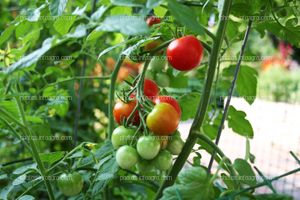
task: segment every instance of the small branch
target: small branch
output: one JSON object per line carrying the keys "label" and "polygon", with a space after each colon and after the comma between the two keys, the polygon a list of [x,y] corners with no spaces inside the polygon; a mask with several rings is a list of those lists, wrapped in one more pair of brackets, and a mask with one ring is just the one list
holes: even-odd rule
{"label": "small branch", "polygon": [[9,162],[5,162],[7,163],[0,164],[0,166],[4,167],[15,164],[25,162],[34,160],[31,158],[23,158],[25,159],[16,160]]}
{"label": "small branch", "polygon": [[254,168],[261,177],[263,178],[264,182],[266,182],[266,185],[271,189],[273,193],[277,193],[273,186],[272,185],[272,184],[263,174],[255,165]]}
{"label": "small branch", "polygon": [[[220,124],[218,129],[218,133],[216,139],[215,144],[218,145],[221,135],[225,121],[226,120],[230,104],[231,98],[232,97],[235,86],[240,68],[246,45],[251,28],[252,22],[250,19],[248,25],[245,35],[241,49],[238,61],[236,67],[233,80],[229,91],[228,96],[224,110]],[[213,153],[210,160],[208,167],[208,173],[210,173],[213,164],[214,158],[214,154],[216,153]]]}
{"label": "small branch", "polygon": [[300,160],[295,154],[295,152],[294,154],[291,150],[290,153],[300,166]]}

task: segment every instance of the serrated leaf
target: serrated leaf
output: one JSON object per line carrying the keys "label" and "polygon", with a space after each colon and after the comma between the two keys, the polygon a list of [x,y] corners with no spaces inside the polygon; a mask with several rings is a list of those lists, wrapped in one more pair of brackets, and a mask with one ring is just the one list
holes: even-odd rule
{"label": "serrated leaf", "polygon": [[231,127],[233,131],[238,134],[246,137],[253,138],[253,134],[254,135],[252,126],[248,120],[246,118],[246,114],[245,112],[236,110],[233,106],[230,106],[228,112],[228,116],[227,121],[228,119],[228,125],[230,129]]}
{"label": "serrated leaf", "polygon": [[96,11],[91,15],[91,19],[95,21],[99,20],[107,9],[107,7],[103,6],[100,7],[96,10],[98,11]]}
{"label": "serrated leaf", "polygon": [[69,15],[67,16],[61,16],[57,18],[53,24],[54,29],[59,33],[62,35],[68,34],[69,30],[75,21],[76,20],[76,16],[74,15]]}
{"label": "serrated leaf", "polygon": [[242,159],[236,159],[234,162],[233,167],[235,168],[239,175],[239,181],[250,186],[252,186],[256,185],[257,181],[256,180],[256,176],[249,163],[246,161]]}
{"label": "serrated leaf", "polygon": [[185,26],[197,34],[202,35],[204,34],[204,31],[202,27],[197,20],[197,16],[193,9],[192,9],[187,6],[181,4],[176,1],[170,0],[168,0],[168,7],[171,13],[175,18],[177,20],[183,25]]}
{"label": "serrated leaf", "polygon": [[178,100],[179,103],[182,111],[181,119],[182,121],[186,121],[186,120],[194,118],[194,117],[196,113],[197,109],[200,99],[200,94],[198,93],[188,93],[190,94],[186,94],[180,97]]}
{"label": "serrated leaf", "polygon": [[52,16],[60,16],[62,14],[65,9],[67,5],[68,0],[51,0],[50,2],[49,9],[51,13]]}
{"label": "serrated leaf", "polygon": [[253,68],[248,66],[241,66],[238,77],[237,82],[237,91],[239,95],[240,96],[241,96],[250,104],[252,104],[254,101],[256,97],[257,85],[258,72]]}
{"label": "serrated leaf", "polygon": [[14,30],[15,30],[15,25],[12,25],[10,26],[3,31],[0,36],[0,46],[9,39],[11,35],[12,35]]}
{"label": "serrated leaf", "polygon": [[21,184],[25,183],[27,175],[26,177],[26,174],[24,174],[22,175],[17,177],[12,183],[12,185],[16,186]]}
{"label": "serrated leaf", "polygon": [[199,200],[214,200],[215,198],[215,194],[213,186],[209,181],[209,179],[207,176],[206,170],[201,167],[192,167],[185,170],[181,171],[179,175],[178,176],[178,183],[175,184],[165,189],[163,193],[163,198],[162,196],[161,200],[176,200],[180,199]]}
{"label": "serrated leaf", "polygon": [[47,163],[49,165],[50,165],[61,159],[65,154],[65,152],[63,151],[56,151],[58,152],[44,153],[40,153],[40,157],[42,162]]}
{"label": "serrated leaf", "polygon": [[149,28],[146,23],[142,17],[135,16],[121,15],[116,15],[114,16],[110,16],[106,18],[105,19],[101,25],[94,30],[98,31],[102,30],[100,31],[116,32],[120,32],[127,35],[145,35],[149,33]]}

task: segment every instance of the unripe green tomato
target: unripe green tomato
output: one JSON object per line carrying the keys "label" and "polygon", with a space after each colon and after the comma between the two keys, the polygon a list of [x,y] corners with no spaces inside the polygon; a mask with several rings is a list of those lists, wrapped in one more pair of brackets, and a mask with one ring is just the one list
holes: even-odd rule
{"label": "unripe green tomato", "polygon": [[156,75],[156,79],[155,79],[157,84],[161,87],[169,87],[170,85],[170,79],[168,75],[163,73],[157,73]]}
{"label": "unripe green tomato", "polygon": [[133,129],[127,128],[123,126],[119,126],[113,131],[111,140],[114,148],[116,149],[120,147],[121,146],[128,144],[134,139],[135,130]]}
{"label": "unripe green tomato", "polygon": [[153,69],[151,70],[159,72],[162,71],[165,67],[166,63],[166,59],[164,57],[158,56],[154,56],[151,60],[149,64],[149,69]]}
{"label": "unripe green tomato", "polygon": [[57,185],[59,189],[64,195],[69,196],[74,196],[78,194],[82,191],[83,186],[83,182],[84,182],[82,177],[78,172],[75,172],[71,173],[67,173],[69,174],[64,173],[60,175],[57,181]]}
{"label": "unripe green tomato", "polygon": [[156,168],[160,170],[160,171],[164,171],[170,169],[170,168],[172,165],[172,156],[170,152],[166,150],[162,150],[155,159],[154,161],[155,163]]}
{"label": "unripe green tomato", "polygon": [[152,80],[154,80],[154,76],[155,78],[154,73],[151,69],[150,69],[146,71],[145,78]]}
{"label": "unripe green tomato", "polygon": [[153,136],[143,136],[141,137],[140,137],[137,143],[137,149],[138,153],[143,159],[150,160],[157,156],[157,155],[159,152],[160,148],[160,144],[159,140],[158,140]]}
{"label": "unripe green tomato", "polygon": [[138,159],[138,154],[135,148],[131,147],[132,146],[124,145],[126,146],[122,146],[117,150],[116,155],[116,160],[119,166],[124,169],[130,169],[137,163]]}
{"label": "unripe green tomato", "polygon": [[177,130],[176,132],[172,137],[170,141],[168,142],[167,149],[171,154],[175,155],[179,155],[182,150],[182,149],[184,145],[184,141],[181,139],[180,134]]}
{"label": "unripe green tomato", "polygon": [[137,168],[140,174],[146,174],[154,169],[154,166],[152,161],[146,160],[140,158],[137,164]]}

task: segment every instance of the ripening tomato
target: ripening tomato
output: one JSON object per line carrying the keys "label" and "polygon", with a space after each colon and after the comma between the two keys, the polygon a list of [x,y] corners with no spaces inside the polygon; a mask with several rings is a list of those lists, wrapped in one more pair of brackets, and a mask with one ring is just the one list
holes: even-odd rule
{"label": "ripening tomato", "polygon": [[147,26],[152,26],[153,24],[157,24],[161,22],[161,19],[159,17],[153,16],[151,16],[147,18],[146,23],[149,25]]}
{"label": "ripening tomato", "polygon": [[59,189],[64,195],[68,196],[72,196],[76,195],[80,193],[83,187],[83,183],[84,183],[82,176],[77,172],[72,172],[74,173],[67,173],[69,174],[64,173],[60,175],[57,181],[57,185]]}
{"label": "ripening tomato", "polygon": [[155,105],[153,109],[148,115],[146,119],[146,123],[148,128],[156,135],[170,135],[174,133],[178,126],[179,125],[180,117],[178,113],[173,106],[167,103],[160,103]]}
{"label": "ripening tomato", "polygon": [[157,96],[154,101],[155,104],[163,103],[167,103],[173,106],[178,113],[180,117],[181,115],[181,109],[179,104],[173,97],[169,96]]}
{"label": "ripening tomato", "polygon": [[[115,120],[118,124],[122,124],[123,121],[127,119],[130,115],[131,113],[134,109],[136,105],[136,100],[132,100],[134,101],[130,101],[127,103],[125,103],[121,101],[118,101],[115,105],[113,111],[113,113]],[[133,124],[139,124],[139,117],[138,112],[137,110],[134,114],[133,121],[132,119]]]}
{"label": "ripening tomato", "polygon": [[145,96],[152,98],[156,97],[159,93],[159,89],[156,83],[153,81],[149,79],[145,79],[144,82],[144,92]]}
{"label": "ripening tomato", "polygon": [[116,155],[116,160],[119,166],[124,169],[130,169],[137,163],[138,159],[138,154],[136,149],[130,146],[126,145],[124,146],[122,146],[117,150]]}
{"label": "ripening tomato", "polygon": [[203,47],[200,41],[195,37],[190,35],[191,36],[186,36],[179,38],[175,40],[170,43],[167,49],[167,57],[168,61],[171,65],[173,67],[178,70],[183,71],[187,71],[192,69],[199,65],[201,62],[203,54]]}

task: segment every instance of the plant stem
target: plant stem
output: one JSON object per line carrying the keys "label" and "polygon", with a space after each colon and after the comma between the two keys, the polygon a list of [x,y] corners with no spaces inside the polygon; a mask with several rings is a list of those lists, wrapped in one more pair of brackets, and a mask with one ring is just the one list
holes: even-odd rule
{"label": "plant stem", "polygon": [[[251,28],[252,22],[252,20],[249,20],[248,25],[244,38],[241,49],[237,64],[235,69],[234,78],[231,85],[228,95],[228,96],[224,110],[220,124],[218,128],[218,133],[216,139],[215,144],[218,145],[224,125],[225,121],[226,120],[230,104],[230,103],[233,93],[237,79],[240,68],[246,45]],[[214,159],[215,152],[213,152],[208,167],[208,173],[210,173]]]}
{"label": "plant stem", "polygon": [[109,91],[109,97],[108,114],[109,121],[108,126],[108,139],[110,139],[114,126],[113,109],[114,97],[115,91],[115,87],[118,73],[122,64],[124,59],[125,59],[125,55],[123,55],[123,51],[125,50],[126,46],[122,49],[122,50],[119,56],[114,69],[111,75],[111,81]]}
{"label": "plant stem", "polygon": [[[191,128],[186,142],[181,152],[173,166],[169,174],[171,178],[164,181],[156,195],[156,199],[160,198],[164,189],[165,188],[174,184],[176,178],[178,174],[184,165],[191,151],[197,140],[197,132],[202,125],[205,116],[209,101],[211,92],[211,89],[213,81],[218,58],[219,54],[223,41],[227,24],[227,20],[220,20],[216,36],[213,45],[209,62],[209,67],[205,85],[204,90],[202,94],[201,100],[198,106],[197,112]],[[229,16],[232,0],[225,0],[224,3],[221,14],[225,17],[225,19]]]}
{"label": "plant stem", "polygon": [[45,168],[43,163],[40,158],[35,142],[32,139],[32,134],[30,129],[29,128],[29,124],[27,124],[27,123],[24,110],[20,100],[19,97],[16,97],[17,104],[21,115],[22,122],[24,126],[25,134],[26,132],[26,137],[28,137],[28,139],[31,149],[32,155],[36,162],[40,170],[41,175],[43,178],[45,185],[47,189],[49,198],[51,200],[55,200],[52,188],[47,176],[48,174]]}
{"label": "plant stem", "polygon": [[239,191],[233,194],[233,197],[238,195],[241,194],[246,193],[244,192],[250,191],[257,188],[264,186],[267,184],[277,180],[289,175],[299,172],[300,172],[300,168],[298,168],[293,170],[276,177],[275,177],[272,179],[268,180],[268,182],[264,181],[260,183],[257,184],[257,185],[246,188]]}

